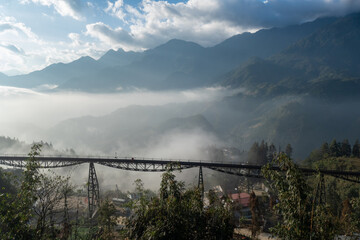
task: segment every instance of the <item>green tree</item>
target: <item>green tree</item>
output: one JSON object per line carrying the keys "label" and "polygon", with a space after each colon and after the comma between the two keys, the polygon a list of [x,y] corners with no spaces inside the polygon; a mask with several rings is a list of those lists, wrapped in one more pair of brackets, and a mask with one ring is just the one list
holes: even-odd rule
{"label": "green tree", "polygon": [[341,197],[339,194],[337,188],[338,190],[337,180],[334,178],[330,179],[329,179],[327,184],[326,187],[326,199],[328,204],[329,204],[331,211],[334,216],[339,216],[341,211]]}
{"label": "green tree", "polygon": [[248,155],[248,160],[249,162],[254,164],[261,165],[266,164],[268,161],[268,147],[267,143],[264,142],[264,139],[260,144],[257,142],[254,143],[250,149]]}
{"label": "green tree", "polygon": [[276,154],[276,148],[274,144],[272,142],[269,146],[268,151],[267,161],[269,162],[273,160],[273,159]]}
{"label": "green tree", "polygon": [[323,158],[325,158],[329,156],[330,155],[330,151],[329,146],[327,142],[324,142],[321,147],[321,150],[320,151]]}
{"label": "green tree", "polygon": [[113,229],[116,225],[116,219],[115,212],[116,214],[116,209],[114,205],[109,199],[104,199],[106,200],[101,203],[99,210],[98,225],[100,228],[100,239],[112,239],[113,237]]}
{"label": "green tree", "polygon": [[148,199],[142,196],[133,205],[134,212],[127,225],[129,238],[132,239],[231,239],[234,227],[232,220],[232,214],[229,202],[227,199],[221,200],[211,191],[209,193],[209,199],[210,203],[207,209],[204,208],[199,189],[195,189],[185,190],[183,182],[179,182],[175,179],[175,175],[169,170],[163,174],[160,188],[159,197],[155,197]]}
{"label": "green tree", "polygon": [[268,145],[263,139],[259,147],[259,154],[258,152],[259,164],[261,165],[266,164],[268,159],[267,157],[268,155]]}
{"label": "green tree", "polygon": [[5,194],[7,193],[14,194],[16,193],[16,189],[13,183],[12,184],[12,179],[11,174],[7,173],[0,168],[0,194]]}
{"label": "green tree", "polygon": [[341,145],[341,156],[343,156],[350,157],[352,152],[351,150],[351,146],[348,140],[349,139],[344,139]]}
{"label": "green tree", "polygon": [[261,225],[263,224],[262,221],[262,212],[260,207],[258,198],[257,197],[253,191],[250,195],[250,207],[252,218],[252,224],[251,228],[252,236],[253,239],[256,239],[256,236],[259,234]]}
{"label": "green tree", "polygon": [[256,164],[260,161],[259,158],[259,154],[260,148],[258,142],[254,142],[250,149],[249,148],[248,159],[247,157],[248,162]]}
{"label": "green tree", "polygon": [[358,138],[355,142],[354,146],[353,144],[352,154],[355,158],[356,157],[360,158],[360,144]]}
{"label": "green tree", "polygon": [[339,145],[339,143],[337,143],[336,139],[333,139],[329,146],[330,154],[333,157],[337,157],[341,156],[341,149]]}
{"label": "green tree", "polygon": [[[275,227],[271,229],[273,233],[282,239],[288,240],[307,239],[334,239],[335,229],[328,206],[319,204],[315,204],[313,192],[311,188],[306,182],[302,173],[295,164],[291,161],[289,157],[284,154],[280,154],[274,161],[263,167],[262,174],[270,181],[270,185],[277,196],[278,202],[274,207],[275,211],[280,217],[280,221]],[[272,169],[275,165],[279,167],[280,171]]]}
{"label": "green tree", "polygon": [[53,221],[55,208],[56,208],[64,197],[64,187],[69,185],[69,178],[65,178],[61,176],[55,175],[51,172],[47,174],[39,174],[39,180],[36,185],[37,192],[36,190],[35,192],[37,200],[33,207],[32,207],[36,217],[36,227],[37,237],[41,239],[44,238],[49,238],[49,236],[54,235],[53,231]]}
{"label": "green tree", "polygon": [[290,143],[288,144],[287,145],[285,149],[285,152],[288,157],[291,157],[292,155],[293,149]]}
{"label": "green tree", "polygon": [[37,189],[36,189],[39,179],[38,164],[35,157],[40,154],[41,146],[40,144],[34,144],[31,149],[27,161],[20,188],[16,196],[12,196],[9,194],[0,194],[0,239],[31,239],[35,238],[36,234],[31,227],[29,223],[33,215],[32,208],[37,199],[36,194]]}

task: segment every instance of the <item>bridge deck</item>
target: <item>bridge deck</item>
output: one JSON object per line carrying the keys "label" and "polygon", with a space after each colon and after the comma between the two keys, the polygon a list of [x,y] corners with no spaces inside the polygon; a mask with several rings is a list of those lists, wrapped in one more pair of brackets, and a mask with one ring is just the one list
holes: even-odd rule
{"label": "bridge deck", "polygon": [[[170,159],[127,157],[90,156],[45,156],[41,155],[37,157],[41,168],[57,168],[77,165],[85,163],[94,163],[114,168],[136,171],[153,172],[158,172],[165,171],[167,166],[171,163],[174,168],[180,169],[184,169],[202,166],[211,169],[218,171],[241,176],[245,176],[261,178],[260,171],[262,166],[256,165],[227,162],[214,162],[198,160]],[[305,175],[312,175],[319,172],[323,174],[343,178],[351,178],[357,182],[360,180],[360,172],[354,171],[327,170],[323,169],[319,170],[304,168],[299,168]],[[26,155],[0,155],[0,165],[5,165],[15,167],[24,167],[28,156]],[[280,171],[279,167],[275,167],[272,169]]]}

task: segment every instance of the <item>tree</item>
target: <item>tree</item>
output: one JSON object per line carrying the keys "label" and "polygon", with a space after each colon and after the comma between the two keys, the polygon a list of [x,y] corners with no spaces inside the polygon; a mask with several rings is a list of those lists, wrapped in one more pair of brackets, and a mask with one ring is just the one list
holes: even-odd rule
{"label": "tree", "polygon": [[155,197],[148,199],[141,197],[133,204],[134,213],[127,224],[129,239],[231,239],[234,227],[231,208],[228,199],[219,199],[214,192],[209,191],[209,206],[205,210],[202,202],[200,190],[196,188],[194,189],[185,190],[183,182],[179,182],[175,179],[175,175],[168,169],[162,176],[159,197]]}
{"label": "tree", "polygon": [[330,155],[330,151],[329,146],[327,142],[324,142],[321,147],[321,150],[320,151],[323,158],[325,158],[329,156]]}
{"label": "tree", "polygon": [[54,222],[55,216],[58,212],[58,215],[63,211],[58,207],[61,201],[64,200],[63,219],[63,230],[61,235],[62,239],[66,239],[70,234],[70,229],[68,213],[67,204],[67,199],[73,188],[72,187],[69,181],[69,177],[63,177],[55,174],[49,171],[49,173],[39,175],[39,180],[36,186],[36,196],[37,200],[33,206],[33,210],[36,216],[37,223],[36,228],[37,235],[40,239],[43,238],[48,238],[55,235],[54,226]]}
{"label": "tree", "polygon": [[264,142],[264,141],[263,139],[259,147],[259,151],[258,155],[259,160],[258,160],[260,165],[266,164],[267,162],[268,148],[268,144]]}
{"label": "tree", "polygon": [[337,139],[333,139],[329,146],[330,154],[330,156],[334,157],[338,157],[341,156],[341,150],[339,145],[336,140]]}
{"label": "tree", "polygon": [[99,210],[98,224],[100,228],[100,239],[112,239],[113,237],[113,229],[115,225],[116,227],[116,217],[115,215],[116,209],[114,205],[109,199],[104,199],[106,200],[101,203]]}
{"label": "tree", "polygon": [[60,189],[62,197],[64,201],[64,206],[63,211],[64,215],[63,220],[63,227],[61,239],[68,239],[68,238],[71,233],[71,225],[69,221],[68,202],[68,197],[73,193],[74,187],[70,182],[70,178],[68,177],[66,178],[64,178],[64,180]]}
{"label": "tree", "polygon": [[255,164],[260,165],[266,164],[268,161],[268,145],[263,140],[259,146],[259,142],[255,142],[250,149],[248,155],[248,161]]}
{"label": "tree", "polygon": [[274,144],[272,142],[269,146],[268,150],[268,154],[267,158],[268,162],[272,161],[274,157],[276,154],[276,148]]}
{"label": "tree", "polygon": [[355,144],[353,146],[352,154],[355,158],[356,157],[360,158],[360,144],[358,138],[355,142]]}
{"label": "tree", "polygon": [[[275,205],[274,208],[276,212],[281,218],[280,222],[275,227],[270,230],[281,239],[289,240],[306,239],[333,239],[335,234],[335,230],[330,211],[327,205],[316,204],[315,197],[311,188],[306,182],[304,177],[296,165],[291,161],[289,157],[284,154],[280,154],[274,161],[263,167],[262,172],[265,178],[269,180],[272,190],[276,193],[278,201]],[[273,170],[274,165],[279,167],[281,171]]]}
{"label": "tree", "polygon": [[39,179],[38,164],[36,160],[36,156],[40,155],[41,145],[36,143],[32,147],[27,160],[20,188],[15,197],[10,194],[0,194],[0,239],[33,239],[36,235],[36,234],[29,225],[30,220],[32,217],[32,207],[37,199],[36,194],[37,186]]}
{"label": "tree", "polygon": [[349,143],[348,139],[344,139],[341,145],[341,156],[343,156],[350,157],[352,152],[351,149],[351,145]]}
{"label": "tree", "polygon": [[0,194],[5,194],[7,193],[14,194],[16,193],[16,189],[13,183],[12,182],[11,175],[7,173],[0,168]]}
{"label": "tree", "polygon": [[291,144],[290,143],[288,144],[287,145],[285,149],[285,152],[288,157],[291,157],[293,150]]}
{"label": "tree", "polygon": [[256,237],[260,231],[260,227],[262,224],[262,215],[261,210],[259,205],[259,201],[257,197],[253,191],[250,195],[250,208],[252,216],[252,224],[251,229],[252,235],[252,239],[256,239]]}
{"label": "tree", "polygon": [[259,158],[258,156],[259,150],[259,146],[258,142],[254,142],[249,151],[248,156],[248,162],[252,163],[256,163],[255,164],[259,162]]}
{"label": "tree", "polygon": [[37,200],[33,207],[34,212],[37,216],[37,221],[36,232],[38,233],[38,237],[41,238],[47,234],[52,234],[46,231],[50,228],[51,221],[49,220],[54,217],[54,211],[55,209],[61,201],[63,197],[63,187],[67,180],[60,176],[40,174],[39,177],[39,181],[36,186],[37,186],[36,196]]}

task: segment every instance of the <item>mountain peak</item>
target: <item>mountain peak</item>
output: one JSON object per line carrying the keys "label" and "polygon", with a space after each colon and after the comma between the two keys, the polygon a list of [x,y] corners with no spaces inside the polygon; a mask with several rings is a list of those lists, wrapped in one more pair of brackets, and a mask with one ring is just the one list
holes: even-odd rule
{"label": "mountain peak", "polygon": [[96,60],[89,56],[83,56],[78,59],[70,63],[92,63],[96,61]]}
{"label": "mountain peak", "polygon": [[156,51],[161,51],[174,52],[186,50],[197,50],[202,49],[204,48],[200,45],[196,43],[188,41],[176,39],[172,39],[170,40],[164,44],[160,45],[152,50],[149,51],[151,51],[155,50]]}
{"label": "mountain peak", "polygon": [[0,77],[9,77],[7,75],[1,72],[0,73]]}

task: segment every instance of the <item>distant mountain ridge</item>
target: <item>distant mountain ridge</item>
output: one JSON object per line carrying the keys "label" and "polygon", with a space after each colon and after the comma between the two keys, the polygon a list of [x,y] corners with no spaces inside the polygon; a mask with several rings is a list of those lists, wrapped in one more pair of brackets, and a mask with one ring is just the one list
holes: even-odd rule
{"label": "distant mountain ridge", "polygon": [[117,51],[110,50],[97,61],[87,56],[67,64],[60,63],[51,65],[42,70],[19,76],[5,77],[0,77],[0,84],[21,87],[32,88],[46,84],[59,85],[58,90],[73,90],[95,92],[111,92],[132,87],[162,90],[167,89],[185,89],[212,85],[221,76],[238,66],[251,57],[267,58],[275,54],[301,39],[336,21],[336,18],[322,18],[309,23],[281,28],[276,28],[261,30],[255,33],[245,33],[234,36],[213,47],[205,48],[195,43],[174,39],[153,49],[142,52],[125,52],[121,49]]}
{"label": "distant mountain ridge", "polygon": [[309,94],[316,97],[324,97],[336,99],[339,97],[360,97],[360,54],[360,13],[356,13],[339,19],[293,44],[281,52],[267,59],[252,59],[236,69],[226,76],[221,82],[222,85],[233,87],[244,87],[254,94],[264,96],[276,96],[286,94]]}

